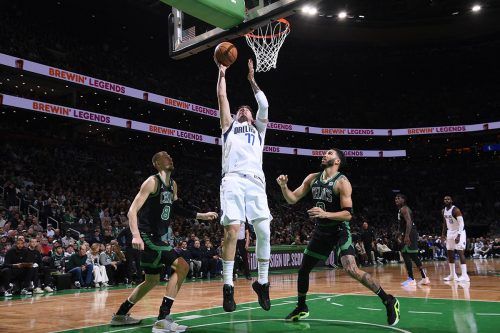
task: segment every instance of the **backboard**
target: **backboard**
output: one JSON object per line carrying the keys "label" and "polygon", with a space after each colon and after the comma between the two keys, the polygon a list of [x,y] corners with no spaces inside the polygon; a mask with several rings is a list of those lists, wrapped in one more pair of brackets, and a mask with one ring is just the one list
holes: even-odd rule
{"label": "backboard", "polygon": [[271,21],[289,16],[299,10],[304,5],[311,5],[320,1],[318,0],[245,0],[245,12],[243,22],[237,24],[231,27],[225,29],[216,27],[193,17],[186,13],[173,7],[169,20],[170,57],[174,59],[180,59],[188,57],[215,46],[222,41],[227,41],[241,37],[267,24]]}

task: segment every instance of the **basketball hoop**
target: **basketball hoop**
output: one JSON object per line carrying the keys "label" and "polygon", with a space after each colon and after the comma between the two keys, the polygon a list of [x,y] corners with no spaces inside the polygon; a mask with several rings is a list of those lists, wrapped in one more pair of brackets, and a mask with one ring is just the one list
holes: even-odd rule
{"label": "basketball hoop", "polygon": [[264,72],[268,71],[272,68],[276,68],[276,65],[279,51],[290,31],[290,23],[285,19],[282,18],[275,21],[272,21],[266,25],[257,29],[252,32],[245,35],[247,43],[252,49],[254,51],[256,58],[256,72]]}

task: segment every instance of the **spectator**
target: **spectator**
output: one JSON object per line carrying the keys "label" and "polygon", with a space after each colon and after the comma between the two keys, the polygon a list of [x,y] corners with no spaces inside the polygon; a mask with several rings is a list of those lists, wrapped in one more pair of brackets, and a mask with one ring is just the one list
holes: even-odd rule
{"label": "spectator", "polygon": [[33,293],[29,291],[32,280],[34,272],[32,263],[29,263],[30,258],[30,254],[28,250],[25,246],[25,241],[23,236],[19,236],[16,241],[16,245],[7,251],[5,257],[4,266],[10,269],[10,274],[12,281],[18,281],[21,289],[21,295],[30,295]]}
{"label": "spectator", "polygon": [[109,279],[108,278],[105,266],[101,264],[100,257],[100,248],[101,244],[97,243],[93,243],[90,248],[91,249],[87,252],[88,260],[92,265],[93,267],[94,284],[95,288],[103,287],[107,287]]}
{"label": "spectator", "polygon": [[375,237],[374,232],[372,228],[369,228],[368,222],[365,220],[362,225],[362,230],[360,234],[360,237],[367,255],[368,265],[373,265],[374,255],[372,252],[372,244],[375,239]]}
{"label": "spectator", "polygon": [[83,243],[79,248],[78,253],[73,253],[70,258],[67,264],[67,272],[72,274],[74,283],[76,288],[85,287],[90,289],[92,279],[93,265],[88,261],[87,250],[87,245]]}
{"label": "spectator", "polygon": [[218,262],[219,257],[210,240],[205,241],[205,247],[202,251],[202,278],[205,279],[207,278],[209,273],[211,278],[217,277],[217,272],[216,270]]}
{"label": "spectator", "polygon": [[112,247],[110,243],[105,246],[105,251],[100,253],[99,260],[101,267],[105,267],[106,273],[109,279],[110,285],[114,285],[117,284],[117,279],[118,267],[120,264],[119,260],[116,259],[116,254],[112,252]]}

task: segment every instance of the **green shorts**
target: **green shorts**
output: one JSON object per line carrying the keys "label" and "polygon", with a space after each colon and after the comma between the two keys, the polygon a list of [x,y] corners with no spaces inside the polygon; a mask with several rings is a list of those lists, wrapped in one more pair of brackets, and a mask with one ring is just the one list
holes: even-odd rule
{"label": "green shorts", "polygon": [[167,245],[162,241],[158,238],[153,237],[152,235],[141,232],[141,237],[144,242],[144,250],[140,252],[140,264],[146,274],[159,274],[164,267],[171,266],[173,263],[179,256],[176,251],[174,251],[172,247]]}

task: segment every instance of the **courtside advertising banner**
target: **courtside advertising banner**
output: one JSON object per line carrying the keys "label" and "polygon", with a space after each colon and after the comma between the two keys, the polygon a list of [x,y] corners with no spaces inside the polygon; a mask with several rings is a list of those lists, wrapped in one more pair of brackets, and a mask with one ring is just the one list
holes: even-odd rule
{"label": "courtside advertising banner", "polygon": [[[159,125],[151,124],[123,118],[111,116],[83,110],[23,98],[2,94],[0,94],[0,105],[9,106],[42,113],[76,119],[77,120],[97,123],[108,126],[113,126],[118,127],[165,136],[173,137],[190,141],[212,144],[221,145],[220,138],[192,132],[171,128]],[[405,157],[407,151],[403,150],[343,150],[347,157]],[[266,145],[263,152],[282,154],[312,156],[321,156],[325,154],[327,150],[318,150],[288,147],[272,146]]]}
{"label": "courtside advertising banner", "polygon": [[[163,105],[216,118],[219,118],[219,111],[215,109],[168,97],[110,82],[58,68],[45,65],[0,53],[0,64],[21,70],[32,72],[41,75],[114,93]],[[367,137],[386,136],[402,136],[425,135],[469,132],[493,130],[500,128],[500,121],[487,123],[467,125],[444,126],[400,129],[370,129],[348,128],[324,128],[292,124],[272,122],[268,122],[268,129],[273,130],[315,134],[329,136],[363,136]]]}

